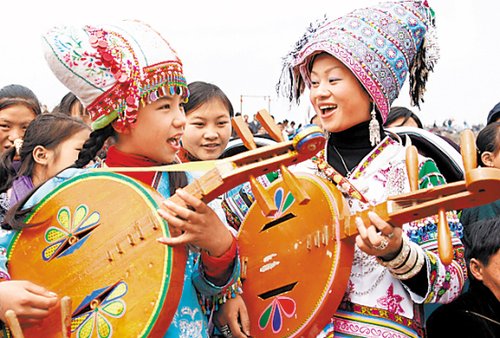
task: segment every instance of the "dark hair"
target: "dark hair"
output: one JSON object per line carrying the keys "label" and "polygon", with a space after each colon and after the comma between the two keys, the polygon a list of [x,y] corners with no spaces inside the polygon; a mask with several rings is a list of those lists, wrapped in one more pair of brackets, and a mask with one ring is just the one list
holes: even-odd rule
{"label": "dark hair", "polygon": [[17,172],[13,169],[13,161],[16,151],[15,147],[10,148],[2,154],[0,162],[0,192],[4,192],[9,188],[16,177],[25,176],[31,176],[35,162],[33,158],[33,151],[35,147],[40,145],[48,149],[53,149],[73,135],[81,131],[89,128],[86,124],[79,120],[62,114],[41,114],[34,119],[29,125],[26,130],[19,156],[21,164]]}
{"label": "dark hair", "polygon": [[33,111],[34,115],[39,115],[42,113],[40,104],[38,99],[34,93],[28,88],[21,85],[11,84],[4,87],[0,89],[0,110],[2,110],[12,106],[18,105],[22,105]]}
{"label": "dark hair", "polygon": [[396,106],[395,107],[391,107],[390,111],[384,124],[384,126],[386,126],[392,123],[397,120],[397,119],[402,118],[404,119],[402,123],[398,126],[403,126],[410,118],[414,120],[419,128],[423,128],[423,126],[420,120],[417,115],[413,113],[409,108]]}
{"label": "dark hair", "polygon": [[319,115],[315,114],[310,118],[309,123],[309,124],[313,124],[313,120]]}
{"label": "dark hair", "polygon": [[188,87],[190,93],[188,102],[185,104],[185,108],[186,114],[195,109],[199,107],[205,103],[211,100],[216,99],[220,100],[229,112],[230,117],[234,117],[234,112],[233,107],[229,99],[219,87],[213,84],[208,83],[200,81],[189,83]]}
{"label": "dark hair", "polygon": [[500,217],[497,217],[485,220],[480,220],[471,224],[464,228],[463,244],[464,244],[466,261],[469,265],[471,259],[474,258],[478,260],[485,265],[488,265],[491,256],[496,254],[500,248]]}
{"label": "dark hair", "polygon": [[84,144],[75,163],[74,167],[79,168],[83,168],[89,163],[96,158],[96,156],[103,146],[108,138],[117,136],[113,128],[111,123],[105,127],[97,130],[92,131],[89,137]]}
{"label": "dark hair", "polygon": [[476,145],[478,153],[478,163],[484,167],[485,165],[482,161],[481,156],[484,152],[489,151],[487,152],[497,153],[500,149],[500,122],[495,122],[490,124],[489,124],[480,131],[476,139]]}
{"label": "dark hair", "polygon": [[500,118],[500,102],[499,102],[492,108],[488,115],[487,120],[487,124],[490,124],[494,122]]}
{"label": "dark hair", "polygon": [[74,105],[78,105],[80,113],[80,115],[84,115],[85,110],[79,99],[72,92],[68,92],[61,100],[59,104],[53,109],[53,113],[59,113],[71,116],[71,112]]}

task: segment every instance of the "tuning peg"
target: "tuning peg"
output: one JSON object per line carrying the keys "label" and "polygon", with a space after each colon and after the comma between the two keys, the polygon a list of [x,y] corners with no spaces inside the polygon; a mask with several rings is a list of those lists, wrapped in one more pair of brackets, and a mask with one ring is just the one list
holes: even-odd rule
{"label": "tuning peg", "polygon": [[235,130],[241,139],[246,148],[250,150],[256,149],[257,147],[255,143],[253,135],[247,124],[243,119],[241,116],[236,116],[232,118],[231,123],[232,121],[232,126]]}
{"label": "tuning peg", "polygon": [[408,178],[409,179],[410,189],[413,192],[419,189],[418,158],[418,153],[417,148],[413,145],[406,148],[406,166]]}
{"label": "tuning peg", "polygon": [[460,149],[463,161],[465,173],[464,176],[467,182],[467,174],[473,169],[477,168],[477,154],[475,142],[475,138],[474,134],[470,129],[466,129],[461,133],[460,142]]}
{"label": "tuning peg", "polygon": [[283,142],[285,141],[282,133],[278,126],[267,110],[263,109],[257,113],[256,118],[261,124],[267,132],[271,137],[271,138],[277,142]]}
{"label": "tuning peg", "polygon": [[289,170],[286,166],[282,165],[280,168],[283,180],[286,185],[291,192],[295,199],[301,205],[307,204],[310,200],[310,198],[306,191],[303,189],[298,180]]}
{"label": "tuning peg", "polygon": [[9,328],[13,337],[16,338],[23,338],[24,336],[19,322],[16,313],[12,310],[7,310],[5,313],[5,317]]}
{"label": "tuning peg", "polygon": [[444,207],[438,210],[438,252],[441,260],[443,264],[448,265],[452,263],[453,257],[453,250],[451,238],[451,234],[448,223]]}
{"label": "tuning peg", "polygon": [[71,337],[71,323],[72,317],[71,313],[72,309],[72,301],[70,297],[68,296],[64,296],[61,300],[61,313],[62,335],[64,338],[68,338]]}
{"label": "tuning peg", "polygon": [[251,188],[255,198],[263,213],[267,216],[273,216],[277,211],[277,209],[272,199],[272,198],[262,185],[258,182],[254,176],[250,176],[250,182]]}

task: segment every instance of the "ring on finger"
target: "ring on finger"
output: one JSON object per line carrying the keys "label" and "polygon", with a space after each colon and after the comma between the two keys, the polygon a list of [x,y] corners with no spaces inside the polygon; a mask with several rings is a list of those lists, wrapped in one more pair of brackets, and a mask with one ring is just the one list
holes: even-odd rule
{"label": "ring on finger", "polygon": [[231,338],[232,337],[232,333],[228,324],[226,324],[222,326],[221,325],[220,330],[223,336],[227,338]]}
{"label": "ring on finger", "polygon": [[376,250],[380,250],[381,251],[385,249],[388,245],[389,241],[387,237],[386,236],[382,236],[381,243],[377,246],[372,247]]}

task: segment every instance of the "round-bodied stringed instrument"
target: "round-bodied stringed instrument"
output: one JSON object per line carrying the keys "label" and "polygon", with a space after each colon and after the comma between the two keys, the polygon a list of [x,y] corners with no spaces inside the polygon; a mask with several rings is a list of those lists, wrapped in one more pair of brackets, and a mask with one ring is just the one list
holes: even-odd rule
{"label": "round-bodied stringed instrument", "polygon": [[[265,192],[272,201],[278,212],[268,213],[257,203],[252,205],[238,233],[242,266],[243,296],[249,313],[252,333],[257,337],[315,337],[328,322],[336,311],[345,292],[352,265],[354,246],[354,236],[358,235],[353,216],[358,216],[368,223],[367,211],[373,210],[386,221],[398,225],[417,219],[451,210],[488,203],[497,199],[500,186],[500,170],[491,168],[474,168],[476,163],[464,155],[465,181],[424,189],[393,197],[365,211],[351,215],[341,194],[334,185],[322,178],[306,174],[291,175],[286,168],[281,168],[282,178],[273,182]],[[453,258],[449,228],[443,217],[438,225],[438,238],[440,255],[443,262]],[[469,141],[462,144],[468,154],[474,154]]]}
{"label": "round-bodied stringed instrument", "polygon": [[[161,236],[170,236],[167,224],[156,212],[162,199],[161,195],[153,189],[125,176],[112,173],[92,173],[79,176],[64,183],[53,191],[41,201],[26,220],[32,227],[24,229],[15,240],[9,250],[10,262],[9,269],[12,279],[26,279],[55,292],[59,295],[70,295],[74,308],[71,323],[71,331],[78,337],[102,336],[161,336],[166,330],[175,311],[182,292],[186,254],[184,248],[155,245],[154,241]],[[53,337],[61,334],[61,320],[57,311],[44,320],[43,329],[36,327],[25,329],[24,336],[36,336]],[[128,323],[126,325],[116,325],[116,321]]]}
{"label": "round-bodied stringed instrument", "polygon": [[[8,250],[9,270],[12,279],[31,281],[62,296],[70,296],[73,307],[64,319],[57,311],[53,311],[43,322],[42,326],[25,329],[23,334],[28,337],[60,337],[62,324],[63,336],[90,337],[161,337],[166,331],[177,308],[183,285],[186,253],[183,247],[173,248],[157,243],[156,238],[170,235],[168,225],[156,212],[164,198],[152,188],[121,174],[100,171],[82,174],[63,183],[43,199],[24,220],[29,226],[18,233]],[[293,140],[257,149],[216,162],[213,169],[183,189],[207,203],[227,190],[250,179],[276,169],[281,165],[290,165],[306,160],[324,146],[325,140],[321,130],[311,127]],[[146,170],[162,171],[170,168],[154,167]],[[170,199],[175,202],[180,202],[175,194]],[[125,167],[115,170],[126,171]]]}

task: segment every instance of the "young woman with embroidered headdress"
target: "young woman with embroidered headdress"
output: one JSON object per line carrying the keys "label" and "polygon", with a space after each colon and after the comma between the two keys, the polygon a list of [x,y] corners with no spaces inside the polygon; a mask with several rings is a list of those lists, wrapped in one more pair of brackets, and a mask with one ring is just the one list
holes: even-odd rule
{"label": "young woman with embroidered headdress", "polygon": [[[428,74],[437,58],[432,32],[434,25],[433,12],[424,1],[386,2],[371,8],[362,8],[335,20],[325,19],[311,26],[285,59],[283,74],[278,85],[279,91],[291,100],[298,100],[307,85],[311,102],[329,136],[326,148],[314,158],[311,168],[318,174],[334,182],[333,176],[340,173],[343,177],[337,186],[345,195],[352,211],[358,211],[384,200],[389,196],[410,191],[405,166],[405,147],[396,135],[387,134],[381,126],[387,117],[391,104],[398,95],[408,73],[413,102],[418,105],[423,93]],[[464,280],[463,248],[460,239],[462,228],[454,212],[447,215],[452,234],[456,259],[448,266],[443,265],[436,253],[436,217],[430,217],[397,227],[385,222],[377,214],[370,212],[370,224],[364,224],[360,217],[356,221],[359,234],[356,238],[355,255],[347,289],[342,303],[320,336],[346,335],[368,337],[406,336],[423,337],[422,304],[432,302],[446,303],[452,300],[460,293]],[[431,159],[419,156],[420,188],[444,183],[444,179]]]}
{"label": "young woman with embroidered headdress", "polygon": [[[136,21],[124,21],[110,25],[76,27],[55,27],[44,35],[46,58],[51,69],[61,82],[79,98],[91,116],[93,132],[80,153],[74,168],[63,171],[55,178],[48,181],[27,198],[24,208],[32,207],[57,186],[71,178],[86,172],[85,166],[94,159],[97,153],[109,137],[116,135],[117,141],[108,151],[105,163],[107,167],[148,167],[174,163],[186,121],[183,107],[189,94],[181,60],[163,37],[146,24]],[[238,292],[239,263],[235,238],[207,205],[179,187],[186,185],[189,178],[182,172],[171,173],[140,170],[125,174],[158,190],[166,198],[175,193],[186,205],[178,205],[166,199],[157,213],[168,222],[170,231],[181,234],[175,237],[157,239],[160,243],[168,245],[186,245],[188,250],[179,304],[164,337],[208,337],[208,332],[205,306],[220,302]],[[78,335],[89,328],[83,321],[71,329]],[[22,210],[5,219],[12,225],[18,224],[16,217]],[[44,311],[37,319],[43,319]]]}

